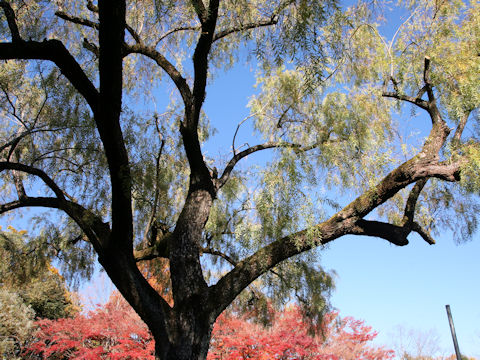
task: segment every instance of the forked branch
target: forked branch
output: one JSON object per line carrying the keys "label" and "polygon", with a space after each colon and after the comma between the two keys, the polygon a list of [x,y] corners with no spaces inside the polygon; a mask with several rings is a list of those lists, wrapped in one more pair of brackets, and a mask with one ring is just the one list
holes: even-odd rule
{"label": "forked branch", "polygon": [[[96,22],[87,19],[74,16],[70,15],[63,11],[55,11],[55,15],[64,20],[69,22],[88,27],[98,30],[100,25]],[[125,24],[126,29],[132,37],[138,44],[142,42],[138,33],[129,25]],[[90,1],[88,7],[91,11],[93,8],[95,13],[98,13],[98,8],[94,6]]]}
{"label": "forked branch", "polygon": [[103,254],[105,248],[104,246],[110,235],[110,230],[108,224],[103,223],[101,219],[90,211],[84,208],[80,205],[71,201],[61,199],[54,197],[25,197],[25,198],[3,204],[0,204],[0,214],[2,214],[16,209],[28,207],[38,207],[62,210],[73,219],[86,235],[99,254]]}
{"label": "forked branch", "polygon": [[187,107],[191,104],[192,94],[189,86],[186,80],[173,64],[162,54],[153,48],[142,44],[138,44],[132,45],[124,44],[124,56],[131,54],[141,54],[153,60],[167,73],[174,83],[179,91],[181,95],[185,105]]}
{"label": "forked branch", "polygon": [[[428,102],[424,100],[421,98],[422,92],[420,91],[415,97],[399,93],[398,88],[394,91],[392,92],[387,90],[388,88],[388,83],[391,82],[394,84],[396,84],[395,80],[392,77],[387,80],[385,80],[384,85],[383,92],[382,96],[386,97],[395,98],[395,99],[408,102],[418,106],[423,109],[426,110],[428,109]],[[395,90],[396,86],[394,86]]]}
{"label": "forked branch", "polygon": [[18,171],[37,176],[53,191],[57,198],[61,200],[65,200],[64,194],[62,190],[58,186],[45,172],[39,169],[33,167],[18,163],[8,162],[0,162],[0,172],[4,170],[11,170]]}
{"label": "forked branch", "polygon": [[363,235],[382,238],[397,246],[403,246],[408,245],[409,242],[407,238],[409,234],[413,231],[417,232],[427,243],[431,245],[435,244],[435,240],[431,237],[429,233],[422,228],[419,224],[413,221],[400,226],[384,222],[376,221],[371,221],[360,219],[348,234]]}
{"label": "forked branch", "polygon": [[434,243],[433,239],[414,222],[402,227],[385,223],[362,220],[366,215],[393,196],[399,191],[409,185],[425,178],[436,177],[448,181],[457,181],[461,163],[438,163],[434,155],[430,158],[416,157],[400,165],[375,186],[368,190],[343,209],[326,221],[312,227],[277,240],[241,261],[213,287],[210,294],[212,303],[221,311],[250,283],[282,261],[319,245],[324,245],[344,235],[349,234],[365,235],[381,237],[392,243],[400,246],[408,244],[407,236],[409,232],[416,231],[429,243]]}
{"label": "forked branch", "polygon": [[[435,99],[433,91],[433,87],[430,81],[430,57],[426,56],[425,55],[424,64],[423,76],[424,86],[417,92],[416,96],[411,96],[404,94],[400,93],[398,86],[398,82],[391,76],[384,80],[383,88],[383,92],[382,96],[386,97],[395,98],[395,99],[408,102],[418,106],[421,108],[430,112],[432,104],[434,103]],[[388,86],[391,81],[394,91],[388,91]],[[428,96],[428,101],[421,99],[426,92]]]}

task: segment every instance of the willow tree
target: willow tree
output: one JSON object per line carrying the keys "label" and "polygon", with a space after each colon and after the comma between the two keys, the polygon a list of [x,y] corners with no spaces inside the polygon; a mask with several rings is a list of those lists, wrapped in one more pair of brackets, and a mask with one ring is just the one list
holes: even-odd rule
{"label": "willow tree", "polygon": [[[410,0],[401,5],[405,18],[392,39],[381,35],[381,17],[389,11],[378,2],[366,2],[347,9],[335,1],[276,0],[232,1],[145,1],[2,0],[0,58],[6,60],[1,65],[1,136],[2,214],[18,209],[47,208],[46,214],[36,211],[38,236],[30,241],[56,246],[68,271],[85,270],[93,253],[124,297],[147,324],[156,341],[156,356],[160,359],[205,359],[214,320],[233,301],[243,297],[246,304],[261,302],[260,288],[276,302],[296,295],[310,315],[322,311],[331,280],[316,261],[315,250],[347,234],[379,237],[401,247],[413,231],[432,245],[435,232],[447,225],[467,236],[476,229],[480,152],[475,116],[479,102],[480,2]],[[240,60],[257,64],[258,89],[249,101],[251,115],[242,120],[234,114],[222,121],[231,125],[232,147],[213,160],[204,148],[212,129],[202,108],[206,97],[206,85]],[[170,303],[148,284],[137,265],[157,258],[168,264]],[[240,140],[239,126],[252,128],[257,142]],[[402,103],[411,104],[411,114],[425,114],[412,125]],[[160,89],[170,86],[171,96],[168,102]],[[235,98],[235,84],[225,92]],[[259,161],[244,160],[266,153]],[[398,137],[410,131],[418,137]],[[157,110],[161,104],[168,104],[163,112]]]}

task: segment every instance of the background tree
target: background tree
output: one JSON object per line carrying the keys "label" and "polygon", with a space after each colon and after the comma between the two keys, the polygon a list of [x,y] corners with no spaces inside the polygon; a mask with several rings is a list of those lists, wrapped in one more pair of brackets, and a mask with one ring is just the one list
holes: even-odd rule
{"label": "background tree", "polygon": [[432,359],[439,358],[443,355],[439,346],[440,341],[438,333],[433,329],[427,331],[423,331],[415,329],[407,329],[402,326],[397,326],[395,330],[391,335],[392,341],[392,346],[399,358],[403,359],[420,359],[424,358],[426,359],[430,358]]}
{"label": "background tree", "polygon": [[[31,339],[32,334],[35,329],[34,320],[39,318],[56,319],[75,316],[80,310],[79,302],[74,294],[69,291],[64,279],[54,267],[50,265],[50,261],[47,253],[35,248],[35,240],[29,244],[25,243],[26,231],[18,231],[11,227],[6,231],[0,231],[0,257],[2,261],[0,265],[0,283],[1,287],[0,302],[0,352],[4,358],[15,359],[20,355],[21,350]],[[35,250],[36,256],[32,256]]]}
{"label": "background tree", "polygon": [[[277,304],[295,296],[309,315],[325,313],[332,276],[321,269],[312,250],[348,234],[379,237],[401,247],[413,231],[433,245],[435,231],[450,226],[460,236],[471,236],[477,225],[480,152],[477,127],[473,126],[479,103],[479,2],[414,0],[401,3],[411,15],[389,42],[379,34],[379,2],[361,2],[347,9],[335,1],[216,1],[58,1],[2,0],[0,59],[8,60],[0,68],[2,206],[0,213],[34,207],[56,209],[40,217],[39,238],[62,251],[65,271],[88,274],[94,254],[116,286],[148,326],[154,336],[156,356],[162,359],[205,359],[214,321],[235,298],[266,303],[259,287]],[[206,96],[207,82],[239,60],[258,61],[258,92],[251,98],[249,119],[225,119],[232,127],[232,149],[217,159],[210,158],[204,146],[212,130],[202,109]],[[138,268],[136,263],[162,257],[168,262],[173,307],[152,288]],[[407,102],[424,115],[418,138],[407,142],[396,136],[404,130],[394,115]],[[161,103],[155,99],[164,74],[174,90],[165,112],[156,112]],[[238,128],[250,119],[257,144],[239,147]],[[247,158],[270,149],[270,162],[242,169]],[[352,194],[350,204],[343,195]]]}
{"label": "background tree", "polygon": [[[35,243],[25,244],[26,231],[17,231],[11,227],[8,232],[0,232],[0,255],[3,260],[0,266],[0,283],[2,288],[16,294],[23,302],[27,306],[33,311],[36,318],[58,319],[73,316],[80,311],[80,304],[75,294],[69,291],[65,280],[59,273],[57,269],[50,265],[49,254],[35,248]],[[33,252],[37,256],[32,256]]]}
{"label": "background tree", "polygon": [[0,290],[0,353],[3,359],[18,359],[22,348],[30,338],[34,329],[34,311],[22,301],[22,300],[17,294],[2,287]]}

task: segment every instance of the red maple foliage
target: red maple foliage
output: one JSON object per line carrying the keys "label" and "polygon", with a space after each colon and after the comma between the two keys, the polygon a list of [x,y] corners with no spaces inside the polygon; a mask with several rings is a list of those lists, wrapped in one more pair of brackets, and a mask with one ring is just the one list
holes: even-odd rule
{"label": "red maple foliage", "polygon": [[[274,313],[272,326],[268,328],[251,321],[247,315],[238,316],[231,313],[225,313],[220,316],[214,326],[208,360],[239,360],[244,359],[269,360],[273,359],[284,360],[380,360],[393,359],[394,351],[368,345],[378,335],[362,322],[349,317],[341,319],[336,312],[325,315],[322,327],[323,335],[311,336],[299,308],[294,306],[283,311]],[[109,359],[113,360],[142,359],[154,359],[154,340],[145,325],[126,302],[118,295],[112,295],[110,302],[85,316],[80,315],[72,319],[48,320],[41,320],[37,322],[39,329],[35,335],[35,341],[25,350],[25,354],[32,354],[43,359],[77,359],[92,360]]]}
{"label": "red maple foliage", "polygon": [[127,303],[119,295],[113,294],[108,303],[87,315],[79,315],[74,318],[70,318],[55,320],[40,320],[36,322],[39,328],[35,335],[35,339],[23,353],[32,354],[43,359],[61,360],[68,359],[95,360],[107,359],[116,360],[139,359],[154,359],[154,344],[153,339],[145,324]]}
{"label": "red maple foliage", "polygon": [[336,312],[329,313],[324,318],[322,329],[323,335],[311,336],[308,331],[308,327],[303,319],[300,309],[295,306],[275,314],[272,328],[266,328],[249,320],[247,316],[234,316],[226,314],[222,314],[217,321],[214,328],[208,360],[232,360],[249,359],[264,360],[268,359],[291,360],[380,360],[393,359],[394,351],[368,345],[378,335],[362,321],[349,317],[341,319]]}

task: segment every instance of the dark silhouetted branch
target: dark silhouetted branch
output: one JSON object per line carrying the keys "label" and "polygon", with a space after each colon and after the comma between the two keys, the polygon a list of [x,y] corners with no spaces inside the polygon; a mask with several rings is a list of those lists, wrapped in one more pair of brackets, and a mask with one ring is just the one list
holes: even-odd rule
{"label": "dark silhouetted branch", "polygon": [[3,9],[5,14],[12,39],[12,42],[17,42],[22,41],[16,21],[15,16],[15,14],[12,8],[8,2],[3,0],[4,1],[0,1],[0,5]]}

